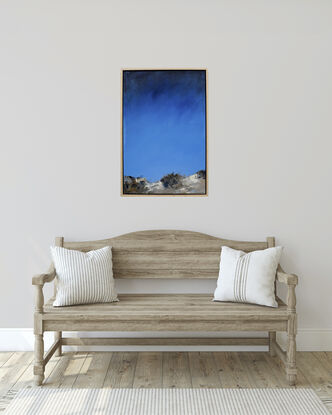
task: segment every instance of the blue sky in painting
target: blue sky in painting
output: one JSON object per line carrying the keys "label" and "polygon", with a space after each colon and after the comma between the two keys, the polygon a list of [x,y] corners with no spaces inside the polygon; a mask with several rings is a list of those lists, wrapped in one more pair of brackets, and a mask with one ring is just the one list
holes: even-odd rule
{"label": "blue sky in painting", "polygon": [[123,118],[124,176],[144,176],[150,181],[157,181],[165,175],[172,172],[188,175],[205,169],[205,75],[205,70],[170,70],[160,71],[123,71]]}

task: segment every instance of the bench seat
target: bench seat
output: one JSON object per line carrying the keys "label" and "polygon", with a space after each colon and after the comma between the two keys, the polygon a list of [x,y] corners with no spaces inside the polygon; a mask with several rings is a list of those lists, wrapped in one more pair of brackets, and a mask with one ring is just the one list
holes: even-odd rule
{"label": "bench seat", "polygon": [[238,320],[250,320],[254,319],[275,320],[288,320],[287,305],[278,298],[278,308],[274,308],[251,304],[226,302],[213,302],[211,294],[119,294],[119,302],[78,305],[62,307],[53,307],[54,296],[44,305],[44,320],[53,319],[63,319],[69,317],[72,319],[97,320],[102,319],[105,317],[110,320],[149,320],[153,319],[164,320],[189,320],[193,321]]}
{"label": "bench seat", "polygon": [[212,295],[200,294],[124,294],[119,296],[119,302],[69,306],[65,307],[53,307],[53,298],[45,304],[42,318],[44,331],[70,330],[87,331],[183,331],[218,331],[223,330],[227,331],[246,330],[265,331],[270,330],[283,331],[287,329],[288,314],[287,307],[279,298],[279,308],[274,308],[250,304],[223,302],[212,302]]}

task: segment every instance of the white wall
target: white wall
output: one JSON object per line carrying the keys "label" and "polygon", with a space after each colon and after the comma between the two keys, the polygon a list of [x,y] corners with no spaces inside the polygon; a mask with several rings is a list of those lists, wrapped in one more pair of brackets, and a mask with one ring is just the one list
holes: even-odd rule
{"label": "white wall", "polygon": [[[274,234],[285,249],[282,261],[284,268],[299,275],[298,300],[299,328],[310,330],[332,330],[331,204],[332,62],[332,3],[328,1],[245,1],[184,0],[180,1],[82,1],[9,0],[0,2],[0,126],[1,148],[0,328],[32,327],[32,275],[45,270],[49,264],[49,246],[57,234],[72,240],[98,239],[138,230],[159,228],[188,229],[241,240],[261,240]],[[203,67],[208,69],[209,197],[120,198],[120,71],[122,67],[145,68],[178,68]],[[189,289],[212,291],[212,283],[194,282]],[[181,284],[179,288],[168,282],[162,286],[168,290],[189,288]]]}

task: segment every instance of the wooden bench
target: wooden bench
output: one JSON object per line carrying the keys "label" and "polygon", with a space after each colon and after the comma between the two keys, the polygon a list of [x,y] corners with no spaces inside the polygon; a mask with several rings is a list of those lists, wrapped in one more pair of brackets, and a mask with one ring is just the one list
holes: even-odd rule
{"label": "wooden bench", "polygon": [[[288,294],[287,305],[278,298],[279,308],[273,308],[249,304],[212,302],[213,294],[133,294],[125,294],[119,295],[120,302],[62,307],[53,307],[53,297],[44,305],[43,287],[46,282],[57,281],[53,264],[47,273],[35,276],[32,283],[36,288],[36,296],[34,322],[35,346],[34,372],[36,385],[41,385],[44,379],[44,367],[55,352],[59,357],[63,345],[89,346],[94,345],[267,345],[272,356],[277,355],[285,363],[287,378],[291,386],[296,382],[296,307],[295,287],[297,283],[297,276],[283,272],[280,267],[276,275],[276,280],[288,285]],[[246,242],[226,240],[195,232],[162,230],[130,233],[109,239],[90,242],[67,242],[62,238],[56,238],[56,245],[71,249],[86,251],[97,249],[107,245],[112,246],[113,256],[113,272],[115,278],[141,278],[194,279],[207,278],[218,279],[221,246],[227,246],[248,252],[274,246],[274,238],[269,237],[266,242]],[[96,338],[62,337],[62,331],[142,332],[153,331],[192,332],[250,331],[268,331],[267,337],[217,338],[204,337],[194,338]],[[55,331],[55,341],[45,356],[43,335],[44,331]],[[282,350],[276,341],[276,331],[287,332],[288,340],[286,353]]]}

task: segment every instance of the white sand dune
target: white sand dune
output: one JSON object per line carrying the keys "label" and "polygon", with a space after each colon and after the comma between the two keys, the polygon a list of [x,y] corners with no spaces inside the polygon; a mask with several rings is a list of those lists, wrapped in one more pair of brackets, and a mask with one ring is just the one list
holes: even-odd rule
{"label": "white sand dune", "polygon": [[128,176],[125,177],[125,185],[127,182],[128,193],[145,194],[205,194],[205,190],[206,182],[205,177],[198,173],[188,176],[180,176],[176,183],[171,185],[165,184],[161,180],[154,182],[150,182],[143,178],[136,178]]}

